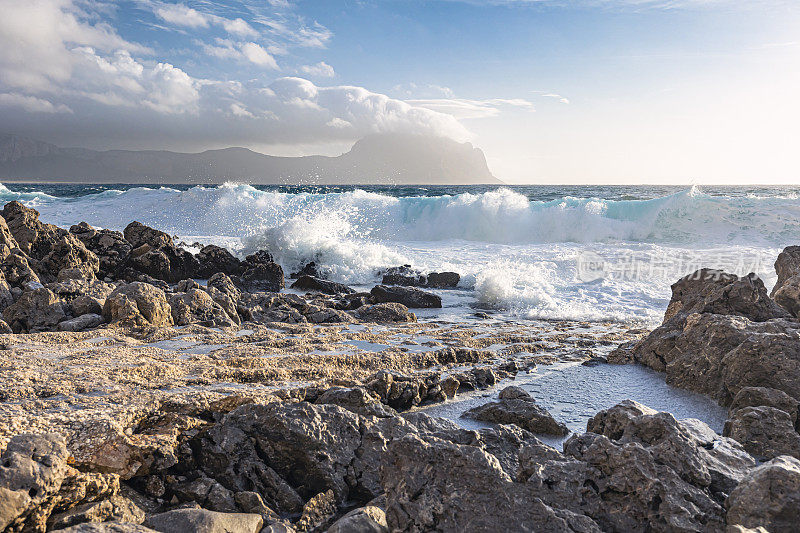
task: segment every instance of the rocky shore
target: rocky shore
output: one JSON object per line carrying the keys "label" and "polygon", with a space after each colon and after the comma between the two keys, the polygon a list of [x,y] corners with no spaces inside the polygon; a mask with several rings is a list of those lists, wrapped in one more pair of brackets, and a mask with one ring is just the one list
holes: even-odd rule
{"label": "rocky shore", "polygon": [[[132,221],[122,233],[78,224],[67,230],[40,221],[36,211],[13,201],[0,210],[0,365],[0,531],[165,532],[609,531],[796,531],[800,513],[800,248],[788,247],[775,262],[779,280],[770,296],[759,279],[703,269],[677,282],[662,325],[649,333],[615,324],[596,325],[562,322],[544,324],[420,322],[410,309],[442,307],[436,292],[457,286],[458,273],[419,273],[407,265],[384,271],[381,284],[364,293],[320,277],[314,263],[293,274],[292,290],[267,249],[239,259],[220,246],[203,246],[194,253],[165,233]],[[671,385],[711,396],[730,411],[722,436],[698,419],[680,419],[629,400],[597,413],[558,450],[539,438],[569,435],[571,430],[512,380],[539,366],[558,361],[600,365],[634,363],[662,372]],[[498,398],[468,410],[463,416],[486,424],[475,431],[425,414],[421,408],[491,388],[501,389]]]}

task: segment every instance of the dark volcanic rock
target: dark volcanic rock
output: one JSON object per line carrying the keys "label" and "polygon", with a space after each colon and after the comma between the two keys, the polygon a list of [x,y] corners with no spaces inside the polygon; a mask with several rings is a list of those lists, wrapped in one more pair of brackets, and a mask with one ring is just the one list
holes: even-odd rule
{"label": "dark volcanic rock", "polygon": [[307,275],[302,275],[291,286],[292,289],[318,292],[335,295],[336,294],[352,294],[356,292],[355,290],[343,284],[321,279]]}
{"label": "dark volcanic rock", "polygon": [[442,308],[441,298],[437,295],[420,290],[416,288],[408,287],[377,285],[370,291],[372,303],[389,303],[387,302],[399,303],[410,308]]}
{"label": "dark volcanic rock", "polygon": [[232,278],[236,284],[244,290],[250,292],[264,291],[271,292],[279,292],[284,286],[284,275],[282,267],[276,263],[260,263],[248,268],[241,276]]}
{"label": "dark volcanic rock", "polygon": [[243,273],[243,267],[240,260],[231,254],[227,249],[213,245],[207,245],[200,250],[196,257],[199,264],[197,272],[197,277],[207,279],[219,272],[229,275],[239,275]]}
{"label": "dark volcanic rock", "polygon": [[74,235],[90,250],[100,259],[98,277],[115,276],[117,271],[133,248],[121,232],[104,229],[96,229],[85,222],[70,227],[70,232]]}
{"label": "dark volcanic rock", "polygon": [[500,400],[472,408],[461,416],[481,421],[499,424],[514,424],[535,434],[564,435],[570,433],[565,425],[555,420],[549,412],[536,404],[532,397],[517,387],[501,390]]}

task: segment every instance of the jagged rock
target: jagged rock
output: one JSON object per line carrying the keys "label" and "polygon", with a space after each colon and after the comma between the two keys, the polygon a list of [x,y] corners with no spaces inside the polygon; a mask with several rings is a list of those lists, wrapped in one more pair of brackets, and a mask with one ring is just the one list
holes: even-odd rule
{"label": "jagged rock", "polygon": [[216,273],[208,279],[207,286],[208,289],[214,289],[228,296],[233,302],[237,302],[241,296],[241,292],[235,285],[232,279],[227,275],[223,273]]}
{"label": "jagged rock", "polygon": [[258,514],[262,516],[265,524],[269,524],[280,519],[279,515],[265,504],[260,494],[250,491],[243,491],[235,494],[234,498],[236,504],[242,512]]}
{"label": "jagged rock", "polygon": [[396,416],[397,412],[393,409],[383,404],[378,396],[371,392],[361,387],[348,388],[344,387],[332,387],[323,392],[314,402],[318,404],[328,404],[337,405],[355,413],[363,415],[370,415],[380,417],[385,417]]}
{"label": "jagged rock", "polygon": [[323,528],[335,515],[337,511],[336,499],[332,490],[328,490],[315,496],[308,501],[304,507],[300,518],[295,524],[295,529],[300,532],[304,532]]}
{"label": "jagged rock", "polygon": [[[166,282],[175,283],[183,279],[190,278],[196,274],[199,264],[196,258],[188,251],[178,248],[168,234],[146,226],[138,222],[132,222],[125,228],[124,233],[125,238],[133,247],[122,267],[128,270],[133,270]],[[132,278],[132,274],[128,273],[125,277]]]}
{"label": "jagged rock", "polygon": [[76,332],[97,327],[106,322],[102,315],[96,314],[84,314],[75,318],[61,322],[57,325],[57,329],[60,331]]}
{"label": "jagged rock", "polygon": [[13,295],[11,291],[12,287],[7,282],[2,270],[0,270],[0,313],[6,308],[14,303],[14,299]]}
{"label": "jagged rock", "polygon": [[48,254],[51,250],[52,246],[66,231],[56,226],[39,222],[39,212],[32,208],[27,207],[17,201],[13,201],[6,204],[0,213],[7,224],[8,228],[19,248],[27,255],[39,260]]}
{"label": "jagged rock", "polygon": [[100,264],[98,257],[86,248],[80,240],[67,232],[53,244],[48,254],[40,260],[38,271],[40,278],[48,280],[64,276],[64,271],[78,271],[86,278],[91,279],[95,277],[99,270]]}
{"label": "jagged rock", "polygon": [[800,459],[800,436],[795,429],[793,418],[786,412],[774,407],[761,406],[759,407],[746,407],[733,411],[731,417],[725,424],[724,435],[733,438],[742,444],[747,452],[758,458],[767,460],[782,455],[789,455]]}
{"label": "jagged rock", "polygon": [[748,474],[730,495],[726,502],[728,524],[739,525],[749,528],[765,527],[770,533],[788,533],[796,531],[800,517],[800,461],[794,458],[783,456],[774,459],[751,470]]}
{"label": "jagged rock", "polygon": [[200,284],[194,280],[190,278],[191,279],[187,279],[179,281],[174,287],[174,291],[180,293],[189,291],[193,289],[200,289],[202,288]]}
{"label": "jagged rock", "polygon": [[709,293],[718,288],[723,287],[736,280],[737,276],[713,269],[701,269],[682,278],[671,286],[672,295],[663,319],[665,323],[680,312],[685,314],[703,300]]}
{"label": "jagged rock", "polygon": [[18,333],[22,332],[26,333],[53,330],[58,323],[66,319],[63,302],[51,291],[46,288],[37,288],[39,289],[24,292],[18,300],[3,311],[3,318],[14,331]]}
{"label": "jagged rock", "polygon": [[228,327],[236,324],[221,306],[206,292],[200,289],[191,289],[187,292],[170,295],[169,304],[172,310],[172,317],[175,324],[184,325],[195,323],[211,327]]}
{"label": "jagged rock", "polygon": [[442,308],[441,298],[437,295],[423,291],[416,288],[408,287],[377,285],[370,291],[372,303],[399,303],[410,308]]}
{"label": "jagged rock", "polygon": [[304,323],[308,322],[303,313],[313,310],[301,297],[291,294],[283,294],[258,292],[256,293],[243,293],[238,302],[237,311],[246,320],[261,323],[277,322],[298,323]]}
{"label": "jagged rock", "polygon": [[149,284],[140,282],[133,282],[116,288],[106,300],[103,310],[103,314],[107,321],[139,325],[168,326],[173,324],[172,311],[163,291]]}
{"label": "jagged rock", "polygon": [[1,215],[0,218],[0,259],[5,258],[11,250],[19,248],[18,244],[10,230],[6,221]]}
{"label": "jagged rock", "polygon": [[777,280],[771,294],[774,296],[782,287],[788,279],[800,273],[800,246],[788,246],[778,256],[774,265],[777,276]]}
{"label": "jagged rock", "polygon": [[3,260],[0,266],[7,282],[14,287],[21,287],[30,282],[40,282],[40,279],[30,264],[28,259],[20,249],[14,249]]}
{"label": "jagged rock", "polygon": [[98,277],[114,276],[119,268],[131,251],[133,247],[125,238],[121,232],[104,229],[95,229],[84,221],[71,227],[70,232],[82,242],[84,246],[96,255],[99,260]]}
{"label": "jagged rock", "polygon": [[243,271],[243,267],[240,260],[231,254],[227,249],[214,245],[207,245],[200,250],[196,257],[199,263],[199,267],[196,273],[198,277],[207,279],[219,272],[229,275],[240,275]]}
{"label": "jagged rock", "polygon": [[202,476],[193,480],[172,484],[169,488],[173,495],[181,501],[188,502],[195,502],[203,508],[219,512],[236,512],[239,510],[232,492],[213,479]]}
{"label": "jagged rock", "polygon": [[274,263],[274,259],[272,255],[266,250],[261,249],[255,252],[246,256],[244,262],[246,268],[252,267],[256,265]]}
{"label": "jagged rock", "polygon": [[448,288],[453,288],[457,287],[460,280],[460,275],[455,272],[440,272],[442,273],[432,272],[427,275],[427,280],[426,287],[443,289]]}
{"label": "jagged rock", "polygon": [[388,533],[388,528],[385,511],[379,507],[372,505],[363,506],[348,513],[338,520],[329,528],[327,533]]}
{"label": "jagged rock", "polygon": [[54,533],[159,533],[154,530],[139,524],[114,522],[105,522],[101,523],[84,523],[55,531]]}
{"label": "jagged rock", "polygon": [[461,415],[476,420],[498,424],[514,424],[535,434],[564,435],[569,433],[568,428],[562,423],[555,420],[549,412],[536,404],[534,400],[529,395],[525,396],[519,393],[525,391],[515,389],[504,395],[502,390],[500,399],[495,402],[490,402],[471,409]]}
{"label": "jagged rock", "polygon": [[49,527],[55,529],[65,528],[82,523],[92,523],[112,521],[126,523],[141,524],[144,520],[145,514],[138,506],[129,499],[120,495],[115,495],[110,498],[95,502],[83,504],[72,508],[67,511],[51,516],[49,522]]}
{"label": "jagged rock", "polygon": [[401,266],[388,268],[383,274],[381,283],[385,285],[412,286],[420,287],[425,285],[427,281],[427,277],[421,272],[413,268],[409,265],[403,265]]}
{"label": "jagged rock", "polygon": [[69,455],[62,437],[56,434],[24,434],[13,437],[0,457],[0,531],[45,531],[45,522],[53,506],[51,501],[57,494],[69,470],[67,463]]}
{"label": "jagged rock", "polygon": [[146,519],[144,525],[162,533],[259,533],[263,526],[263,518],[257,514],[233,513],[223,513],[200,509],[178,509],[154,515]]}
{"label": "jagged rock", "polygon": [[14,332],[11,328],[4,320],[0,319],[0,334],[10,334]]}
{"label": "jagged rock", "polygon": [[373,305],[364,305],[357,308],[355,312],[358,317],[364,321],[370,321],[378,323],[399,322],[416,322],[416,316],[410,312],[405,305],[397,303],[382,303]]}
{"label": "jagged rock", "polygon": [[738,409],[746,407],[754,407],[765,406],[777,408],[788,413],[794,424],[797,420],[798,410],[800,407],[800,402],[782,391],[767,387],[743,387],[735,396],[729,408],[731,413]]}
{"label": "jagged rock", "polygon": [[776,303],[785,309],[794,317],[798,317],[800,312],[800,275],[794,275],[783,282],[779,289],[773,291],[772,295]]}
{"label": "jagged rock", "polygon": [[456,444],[433,438],[422,439],[414,434],[390,442],[381,467],[381,481],[386,494],[386,518],[389,531],[486,531],[599,532],[600,528],[593,520],[567,510],[550,507],[537,498],[526,483],[514,483],[492,455],[474,446]]}
{"label": "jagged rock", "polygon": [[134,249],[146,244],[155,249],[165,246],[169,246],[174,245],[172,238],[166,233],[147,226],[137,221],[129,223],[123,231],[124,237],[131,245]]}
{"label": "jagged rock", "polygon": [[320,270],[317,264],[313,261],[312,261],[302,266],[297,272],[291,274],[290,277],[296,279],[300,278],[302,276],[309,276],[321,279],[324,279],[324,275]]}
{"label": "jagged rock", "polygon": [[321,279],[307,275],[302,275],[290,286],[293,289],[318,292],[335,295],[336,294],[350,294],[355,293],[355,290],[343,284]]}
{"label": "jagged rock", "polygon": [[237,276],[233,281],[244,290],[251,292],[263,291],[272,292],[279,292],[284,286],[284,275],[282,267],[276,263],[258,263],[248,268],[241,276]]}
{"label": "jagged rock", "polygon": [[622,437],[624,431],[630,421],[637,417],[645,414],[652,415],[657,411],[631,400],[625,400],[612,408],[600,411],[591,418],[587,423],[587,431],[607,436],[613,440],[617,440]]}

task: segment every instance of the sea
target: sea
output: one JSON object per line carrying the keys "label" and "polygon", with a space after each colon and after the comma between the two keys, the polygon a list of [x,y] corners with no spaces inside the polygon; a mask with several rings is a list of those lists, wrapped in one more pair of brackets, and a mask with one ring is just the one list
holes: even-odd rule
{"label": "sea", "polygon": [[83,220],[96,227],[120,230],[134,220],[168,232],[184,243],[221,244],[240,257],[258,249],[268,249],[288,274],[313,260],[327,278],[365,289],[379,282],[384,268],[407,264],[423,272],[454,271],[462,275],[458,289],[437,291],[443,297],[444,309],[434,313],[437,318],[458,320],[479,311],[514,320],[562,320],[631,322],[651,327],[660,321],[669,299],[671,283],[701,267],[719,268],[740,275],[756,272],[769,289],[775,283],[774,260],[783,247],[800,243],[800,187],[538,186],[268,186],[227,183],[217,186],[165,185],[160,186],[8,183],[0,186],[0,202],[18,200],[40,212],[42,220],[66,228]]}

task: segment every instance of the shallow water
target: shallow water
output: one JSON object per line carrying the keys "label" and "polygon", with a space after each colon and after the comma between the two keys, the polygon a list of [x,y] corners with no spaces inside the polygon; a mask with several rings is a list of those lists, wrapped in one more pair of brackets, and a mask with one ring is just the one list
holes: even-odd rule
{"label": "shallow water", "polygon": [[[670,412],[678,419],[695,418],[707,423],[714,431],[721,433],[727,414],[727,410],[705,395],[682,390],[666,384],[662,374],[638,365],[616,365],[602,364],[590,367],[575,363],[558,363],[550,365],[540,365],[529,373],[518,373],[515,380],[508,380],[491,390],[456,396],[455,400],[423,408],[422,411],[432,416],[448,418],[468,429],[476,429],[491,426],[485,423],[463,418],[461,414],[474,407],[497,399],[499,391],[512,384],[521,387],[531,394],[537,403],[548,410],[557,420],[565,423],[572,432],[583,433],[586,429],[586,422],[599,411],[609,408],[626,399],[634,400],[658,411]],[[558,448],[567,438],[537,435],[543,441]]]}

